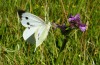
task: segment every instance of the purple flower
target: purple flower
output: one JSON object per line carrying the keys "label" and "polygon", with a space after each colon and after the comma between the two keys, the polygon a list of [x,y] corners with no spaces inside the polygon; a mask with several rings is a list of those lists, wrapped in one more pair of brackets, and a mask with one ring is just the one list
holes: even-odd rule
{"label": "purple flower", "polygon": [[86,29],[86,25],[84,24],[80,24],[79,27],[82,32],[84,32]]}
{"label": "purple flower", "polygon": [[70,16],[68,20],[70,22],[74,22],[75,20],[75,23],[79,23],[80,21],[80,15],[78,14],[75,16],[70,15]]}
{"label": "purple flower", "polygon": [[68,20],[70,24],[71,29],[72,28],[77,27],[79,27],[79,28],[83,33],[86,29],[86,25],[81,23],[80,16],[81,15],[77,14],[74,16],[70,15],[69,19]]}

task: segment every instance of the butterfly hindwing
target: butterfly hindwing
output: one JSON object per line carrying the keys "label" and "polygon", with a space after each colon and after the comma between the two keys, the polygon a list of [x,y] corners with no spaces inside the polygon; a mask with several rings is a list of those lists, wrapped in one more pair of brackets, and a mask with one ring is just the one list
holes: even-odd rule
{"label": "butterfly hindwing", "polygon": [[35,34],[36,44],[36,48],[41,44],[42,44],[44,40],[45,40],[47,36],[51,25],[50,26],[50,21],[49,23],[45,25],[40,27],[38,30],[39,31]]}
{"label": "butterfly hindwing", "polygon": [[23,31],[23,36],[24,40],[26,40],[35,33],[38,29],[38,27],[29,27],[31,28],[26,28],[24,32]]}

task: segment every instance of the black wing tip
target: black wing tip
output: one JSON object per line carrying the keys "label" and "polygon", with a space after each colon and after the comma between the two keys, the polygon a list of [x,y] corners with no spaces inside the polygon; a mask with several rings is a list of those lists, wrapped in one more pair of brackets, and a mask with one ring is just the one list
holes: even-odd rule
{"label": "black wing tip", "polygon": [[23,13],[25,13],[25,11],[23,10],[17,10],[19,17],[21,18]]}

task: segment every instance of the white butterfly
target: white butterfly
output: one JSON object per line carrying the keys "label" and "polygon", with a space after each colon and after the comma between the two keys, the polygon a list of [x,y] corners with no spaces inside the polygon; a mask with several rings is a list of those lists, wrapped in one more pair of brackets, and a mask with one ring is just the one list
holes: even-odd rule
{"label": "white butterfly", "polygon": [[42,45],[42,43],[46,38],[48,34],[49,30],[51,26],[50,22],[49,21],[46,25],[46,22],[45,22],[40,18],[35,15],[32,14],[21,10],[18,11],[19,16],[21,19],[21,24],[25,27],[26,27],[25,31],[23,32],[23,36],[24,40],[25,40],[30,43],[36,43],[36,47],[35,50],[41,43]]}

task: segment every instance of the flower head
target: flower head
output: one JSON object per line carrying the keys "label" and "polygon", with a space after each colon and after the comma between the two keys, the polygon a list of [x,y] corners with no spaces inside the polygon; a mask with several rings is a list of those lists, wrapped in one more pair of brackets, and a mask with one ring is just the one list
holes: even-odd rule
{"label": "flower head", "polygon": [[80,24],[79,27],[82,32],[84,32],[86,29],[86,25],[84,24]]}
{"label": "flower head", "polygon": [[68,20],[70,24],[71,29],[72,28],[77,27],[79,27],[80,30],[84,32],[86,29],[86,25],[84,23],[83,25],[80,19],[80,15],[78,14],[77,14],[74,16],[70,15],[69,19]]}
{"label": "flower head", "polygon": [[68,20],[70,22],[74,22],[76,23],[80,22],[80,15],[78,14],[75,16],[70,15],[70,16]]}

